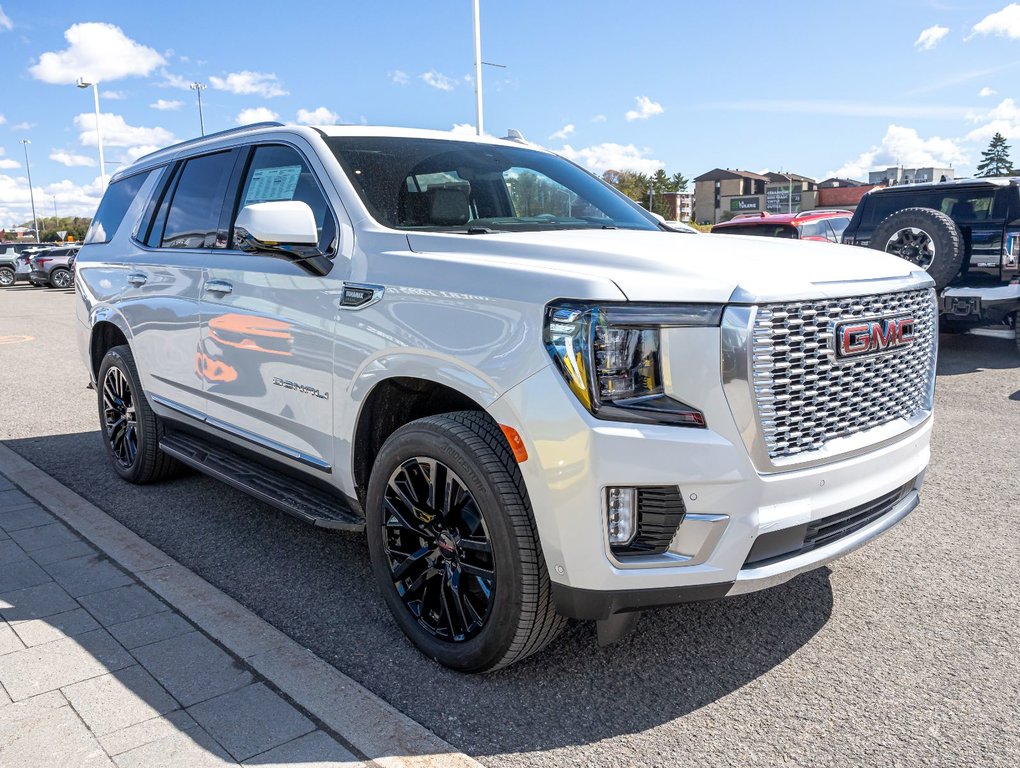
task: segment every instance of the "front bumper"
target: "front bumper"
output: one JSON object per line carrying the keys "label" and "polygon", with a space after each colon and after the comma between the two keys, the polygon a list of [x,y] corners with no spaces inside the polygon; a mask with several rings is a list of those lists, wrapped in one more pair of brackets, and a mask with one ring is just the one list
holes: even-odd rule
{"label": "front bumper", "polygon": [[[696,396],[680,397],[704,409],[709,430],[597,421],[574,400],[553,368],[540,371],[493,403],[488,410],[499,423],[513,426],[522,435],[530,458],[520,465],[529,493],[558,608],[564,615],[600,620],[614,614],[688,601],[748,592],[773,586],[845,555],[893,527],[917,505],[919,488],[929,459],[930,416],[873,449],[823,464],[764,474],[753,465],[729,412],[716,370],[693,366],[687,384]],[[606,485],[678,485],[688,512],[667,552],[661,555],[623,559],[612,556],[606,537],[603,501]],[[815,524],[892,495],[898,494],[882,514],[837,540],[806,552],[747,564],[758,538]]]}

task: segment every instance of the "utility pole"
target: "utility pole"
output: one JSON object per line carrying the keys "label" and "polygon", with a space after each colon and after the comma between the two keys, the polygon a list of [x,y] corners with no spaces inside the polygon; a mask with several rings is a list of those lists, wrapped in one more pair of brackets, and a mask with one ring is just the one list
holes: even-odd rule
{"label": "utility pole", "polygon": [[104,192],[106,188],[106,180],[104,156],[101,129],[101,119],[98,88],[98,82],[89,82],[80,76],[76,84],[78,88],[85,88],[92,87],[94,95],[94,105],[96,121],[96,128],[100,170],[102,186]]}
{"label": "utility pole", "polygon": [[37,243],[41,241],[40,235],[34,202],[34,191],[32,183],[28,150],[28,146],[31,142],[27,139],[23,139],[19,141],[23,145],[24,149],[30,194],[33,222],[33,226],[35,231]]}
{"label": "utility pole", "polygon": [[479,136],[484,134],[483,120],[482,64],[481,55],[480,12],[479,4],[480,0],[473,0],[475,71],[476,115],[476,129]]}
{"label": "utility pole", "polygon": [[198,82],[192,82],[189,87],[192,90],[196,91],[197,96],[200,121],[200,126],[201,136],[205,136],[204,123],[204,118],[201,91],[207,88],[206,84]]}

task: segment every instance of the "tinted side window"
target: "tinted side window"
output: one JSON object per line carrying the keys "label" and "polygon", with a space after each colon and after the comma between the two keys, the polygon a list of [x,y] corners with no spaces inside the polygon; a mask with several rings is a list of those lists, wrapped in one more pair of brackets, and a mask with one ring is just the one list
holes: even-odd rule
{"label": "tinted side window", "polygon": [[255,149],[241,189],[237,211],[249,204],[276,201],[298,201],[306,203],[311,209],[315,219],[319,235],[318,248],[323,253],[332,252],[337,233],[336,223],[326,198],[319,186],[313,173],[301,155],[293,148],[280,145],[265,145]]}
{"label": "tinted side window", "polygon": [[235,160],[235,152],[230,151],[193,158],[187,161],[182,172],[168,212],[161,244],[163,248],[203,248],[226,247],[225,241],[217,241],[219,219],[228,182]]}
{"label": "tinted side window", "polygon": [[135,175],[115,181],[109,186],[91,223],[85,238],[85,244],[109,242],[113,238],[134,198],[148,177],[150,173],[140,173]]}

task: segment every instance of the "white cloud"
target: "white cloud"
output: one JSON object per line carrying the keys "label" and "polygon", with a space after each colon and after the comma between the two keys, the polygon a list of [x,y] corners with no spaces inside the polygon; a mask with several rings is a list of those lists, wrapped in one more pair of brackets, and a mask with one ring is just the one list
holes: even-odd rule
{"label": "white cloud", "polygon": [[125,150],[122,156],[122,161],[126,163],[130,163],[145,155],[149,154],[162,148],[154,145],[139,145],[141,146],[130,147]]}
{"label": "white cloud", "polygon": [[209,78],[210,84],[215,89],[243,95],[249,95],[253,94],[268,98],[288,95],[288,91],[283,88],[277,76],[271,73],[261,73],[248,70],[234,73],[230,73],[224,78],[213,76]]}
{"label": "white cloud", "polygon": [[49,155],[49,159],[59,163],[68,167],[92,167],[97,165],[96,159],[90,156],[72,153],[60,150],[53,150]]}
{"label": "white cloud", "polygon": [[163,57],[154,50],[127,37],[119,27],[105,23],[87,22],[73,25],[63,34],[69,45],[64,51],[42,53],[37,64],[30,67],[29,71],[36,79],[53,84],[72,84],[82,77],[103,83],[126,77],[147,75],[165,62]]}
{"label": "white cloud", "polygon": [[476,136],[476,128],[474,124],[466,123],[457,123],[452,126],[451,133],[464,136]]}
{"label": "white cloud", "polygon": [[434,88],[445,91],[452,91],[456,85],[456,80],[440,73],[432,69],[431,71],[424,73],[419,76],[426,84]]}
{"label": "white cloud", "polygon": [[178,110],[183,106],[183,102],[179,100],[174,100],[158,99],[149,105],[152,109],[160,111],[174,111]]}
{"label": "white cloud", "polygon": [[922,138],[915,129],[894,125],[890,125],[880,143],[863,152],[856,158],[847,162],[837,170],[827,172],[827,176],[859,178],[865,177],[870,170],[883,168],[899,164],[908,167],[943,167],[964,164],[968,161],[968,156],[958,140],[936,137]]}
{"label": "white cloud", "polygon": [[401,70],[396,70],[388,74],[391,81],[392,82],[399,85],[406,85],[410,80],[410,76],[405,72]]}
{"label": "white cloud", "polygon": [[7,120],[7,119],[5,115],[1,114],[0,115],[0,125],[6,124]]}
{"label": "white cloud", "polygon": [[628,110],[625,115],[626,121],[632,121],[640,119],[646,119],[663,113],[664,109],[660,103],[653,101],[645,96],[636,97],[637,105],[637,110]]}
{"label": "white cloud", "polygon": [[638,149],[634,144],[624,145],[608,142],[578,149],[565,145],[558,153],[596,173],[611,169],[616,170],[628,170],[646,173],[653,173],[664,166],[662,162],[648,157],[649,149]]}
{"label": "white cloud", "polygon": [[1,6],[0,7],[0,30],[11,31],[14,27],[13,23],[10,18],[6,15]]}
{"label": "white cloud", "polygon": [[[101,113],[103,147],[128,147],[142,145],[150,145],[165,146],[176,141],[175,136],[169,131],[161,127],[130,126],[121,115],[109,113]],[[83,146],[98,146],[95,114],[90,112],[76,115],[73,122],[80,132],[79,143]]]}
{"label": "white cloud", "polygon": [[991,96],[996,95],[997,91],[989,87],[983,87],[978,93],[978,97],[987,97]]}
{"label": "white cloud", "polygon": [[0,147],[0,169],[13,169],[21,167],[19,162],[13,159],[5,157],[6,151],[4,147]]}
{"label": "white cloud", "polygon": [[947,36],[950,30],[946,27],[941,26],[936,24],[922,31],[914,44],[916,48],[923,51],[932,50],[943,39]]}
{"label": "white cloud", "polygon": [[241,110],[236,117],[237,124],[244,125],[261,122],[274,121],[278,119],[279,115],[266,107],[257,107],[255,108],[249,108]]}
{"label": "white cloud", "polygon": [[[34,190],[37,201],[55,198],[60,214],[66,216],[91,216],[95,212],[102,194],[100,178],[96,177],[92,182],[82,185],[66,180],[43,186],[35,185]],[[31,217],[31,205],[28,181],[23,175],[17,177],[0,174],[0,224],[8,225],[28,221]]]}
{"label": "white cloud", "polygon": [[549,136],[549,139],[554,140],[565,140],[569,136],[575,132],[575,125],[571,124],[567,124],[560,129]]}
{"label": "white cloud", "polygon": [[299,109],[297,113],[297,122],[306,125],[329,125],[338,123],[340,120],[340,115],[325,107],[321,106],[312,110]]}
{"label": "white cloud", "polygon": [[1020,4],[1011,3],[999,11],[985,17],[972,28],[971,37],[975,35],[990,35],[1003,36],[1013,39],[1020,39]]}
{"label": "white cloud", "polygon": [[123,91],[113,90],[107,90],[100,93],[101,98],[105,99],[116,100],[123,100],[127,98],[127,94]]}
{"label": "white cloud", "polygon": [[1020,108],[1012,98],[1005,98],[997,106],[985,113],[972,115],[971,120],[976,123],[983,123],[978,127],[972,130],[964,138],[969,141],[985,143],[996,133],[1000,133],[1007,138],[1020,138]]}
{"label": "white cloud", "polygon": [[162,68],[160,74],[163,80],[159,85],[163,87],[168,87],[177,88],[183,90],[189,90],[193,81]]}
{"label": "white cloud", "polygon": [[11,126],[11,131],[20,131],[29,130],[37,126],[35,125],[37,124],[26,121],[22,121]]}
{"label": "white cloud", "polygon": [[604,114],[598,114],[591,118],[591,123],[602,123],[606,122],[607,118]]}

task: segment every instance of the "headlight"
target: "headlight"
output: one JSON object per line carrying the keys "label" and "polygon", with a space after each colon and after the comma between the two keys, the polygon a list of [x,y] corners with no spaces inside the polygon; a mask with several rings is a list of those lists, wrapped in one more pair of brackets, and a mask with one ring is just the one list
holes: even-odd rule
{"label": "headlight", "polygon": [[665,394],[660,356],[662,328],[719,325],[722,312],[720,305],[612,304],[591,304],[559,300],[547,306],[545,321],[545,344],[571,390],[592,414],[601,419],[662,423],[699,427],[705,427],[705,419],[700,411]]}

